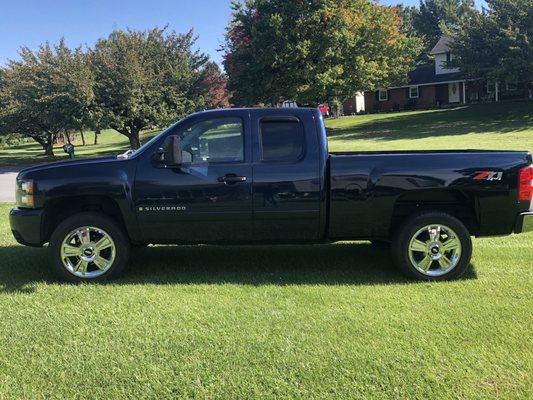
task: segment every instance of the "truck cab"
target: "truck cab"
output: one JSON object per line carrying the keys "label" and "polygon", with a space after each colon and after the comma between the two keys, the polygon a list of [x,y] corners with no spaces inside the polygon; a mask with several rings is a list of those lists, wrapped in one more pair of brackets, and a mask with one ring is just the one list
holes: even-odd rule
{"label": "truck cab", "polygon": [[311,109],[278,109],[250,111],[245,109],[200,112],[170,130],[168,138],[179,138],[181,153],[179,162],[169,160],[164,148],[157,153],[157,145],[152,149],[143,151],[162,155],[154,157],[133,156],[137,161],[132,198],[138,222],[142,227],[143,239],[149,242],[218,242],[222,240],[230,242],[261,241],[317,241],[323,237],[324,224],[320,225],[325,210],[323,198],[325,187],[326,144],[316,130],[321,122],[320,116]]}

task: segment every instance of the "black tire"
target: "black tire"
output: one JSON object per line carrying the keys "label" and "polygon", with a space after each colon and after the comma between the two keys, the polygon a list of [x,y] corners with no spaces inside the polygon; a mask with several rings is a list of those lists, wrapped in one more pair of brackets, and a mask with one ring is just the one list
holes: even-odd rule
{"label": "black tire", "polygon": [[[72,216],[66,219],[57,226],[52,235],[49,242],[49,249],[52,268],[57,277],[62,280],[70,282],[97,282],[111,279],[119,275],[127,264],[130,252],[130,244],[129,239],[120,226],[111,218],[103,214],[92,212],[83,212]],[[93,227],[101,230],[107,234],[112,240],[114,247],[113,259],[110,264],[101,275],[90,277],[81,277],[69,271],[62,261],[61,252],[61,248],[64,240],[75,230],[84,227]],[[96,264],[89,263],[89,268],[95,269],[99,274],[101,271],[96,270]]]}
{"label": "black tire", "polygon": [[[442,212],[424,212],[410,218],[405,225],[400,228],[394,235],[392,245],[392,254],[399,269],[407,276],[426,281],[442,281],[455,279],[459,277],[469,268],[472,252],[472,244],[469,232],[462,222],[450,215]],[[409,248],[411,240],[417,232],[430,225],[441,225],[449,228],[454,231],[461,247],[457,262],[452,269],[444,273],[445,268],[442,269],[443,274],[439,276],[429,276],[425,273],[420,272],[411,260]],[[441,261],[431,261],[433,267]],[[423,259],[426,255],[422,252],[420,256]]]}

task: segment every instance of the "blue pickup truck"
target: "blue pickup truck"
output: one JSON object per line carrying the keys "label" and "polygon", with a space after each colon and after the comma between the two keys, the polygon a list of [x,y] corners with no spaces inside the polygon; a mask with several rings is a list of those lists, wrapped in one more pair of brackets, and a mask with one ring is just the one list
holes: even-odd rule
{"label": "blue pickup truck", "polygon": [[445,280],[459,277],[469,266],[472,249],[471,236],[505,235],[533,230],[533,171],[531,154],[525,151],[449,151],[359,152],[329,153],[323,117],[317,109],[305,108],[265,109],[256,108],[216,110],[195,113],[179,121],[138,149],[115,157],[66,161],[25,169],[17,177],[17,206],[10,213],[11,230],[18,242],[32,246],[48,244],[53,270],[67,281],[95,281],[116,277],[127,264],[131,247],[155,244],[215,243],[219,244],[320,243],[344,240],[368,240],[389,245],[396,264],[409,276],[423,280]]}

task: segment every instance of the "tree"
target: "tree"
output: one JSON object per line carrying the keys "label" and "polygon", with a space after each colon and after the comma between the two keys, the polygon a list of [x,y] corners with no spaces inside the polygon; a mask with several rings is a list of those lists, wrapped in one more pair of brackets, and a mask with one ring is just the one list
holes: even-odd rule
{"label": "tree", "polygon": [[87,127],[94,131],[94,145],[98,144],[98,137],[101,133],[102,129],[110,125],[110,117],[105,108],[95,102],[91,103],[87,111],[87,115],[86,119],[87,123]]}
{"label": "tree", "polygon": [[406,34],[411,35],[417,36],[419,34],[414,27],[414,21],[415,15],[417,15],[419,11],[415,6],[406,6],[402,4],[397,4],[399,5],[394,6],[396,12],[401,19],[401,28]]}
{"label": "tree", "polygon": [[420,0],[419,8],[412,16],[412,26],[414,30],[414,34],[422,39],[424,46],[420,55],[420,60],[427,60],[428,54],[438,41],[443,34],[454,35],[462,24],[464,20],[467,20],[474,9],[474,0]]}
{"label": "tree", "polygon": [[227,88],[227,77],[222,72],[217,64],[213,62],[208,62],[203,69],[200,80],[200,91],[205,97],[205,103],[208,108],[226,108],[230,106],[229,95]]}
{"label": "tree", "polygon": [[529,83],[533,82],[533,0],[487,0],[487,8],[482,12],[473,13],[469,21],[463,25],[457,36],[452,48],[456,56],[453,63],[469,76],[475,78],[484,78],[493,82],[504,82],[511,83],[524,82]]}
{"label": "tree", "polygon": [[201,74],[200,70],[207,61],[207,57],[198,51],[193,50],[196,38],[191,31],[186,34],[179,34],[156,28],[142,32],[130,30],[113,32],[107,39],[102,39],[97,42],[91,56],[96,83],[95,87],[96,103],[108,111],[110,126],[128,138],[133,149],[140,146],[139,134],[142,129],[170,122],[203,105],[204,98],[196,92]]}
{"label": "tree", "polygon": [[90,101],[92,94],[91,85],[78,79],[87,70],[82,61],[82,54],[80,49],[71,52],[62,39],[59,44],[55,46],[45,43],[35,52],[26,47],[20,48],[20,61],[9,61],[7,67],[2,70],[2,82],[0,86],[0,95],[3,103],[0,126],[2,131],[8,133],[17,133],[30,137],[42,146],[46,156],[53,156],[53,143],[55,138],[60,132],[64,132],[75,127],[82,115],[82,110]]}
{"label": "tree", "polygon": [[264,103],[276,104],[281,99],[294,99],[304,103],[313,103],[318,101],[340,99],[352,96],[359,90],[391,85],[405,80],[408,70],[412,67],[414,55],[418,52],[416,39],[408,37],[401,29],[401,21],[395,9],[378,5],[368,0],[250,0],[242,4],[238,2],[233,2],[233,16],[227,31],[224,49],[224,65],[229,77],[228,85],[234,103],[245,105]]}
{"label": "tree", "polygon": [[7,84],[5,76],[5,70],[0,67],[0,135],[8,135],[14,132],[8,132],[6,126],[7,119],[8,107],[9,102],[8,101],[6,84]]}
{"label": "tree", "polygon": [[79,131],[82,140],[82,144],[86,145],[83,129],[90,124],[90,108],[95,101],[94,90],[95,81],[87,54],[83,53],[80,47],[71,52],[62,41],[57,49],[57,57],[59,73],[62,78],[63,86],[60,90],[71,99],[63,109],[64,131]]}

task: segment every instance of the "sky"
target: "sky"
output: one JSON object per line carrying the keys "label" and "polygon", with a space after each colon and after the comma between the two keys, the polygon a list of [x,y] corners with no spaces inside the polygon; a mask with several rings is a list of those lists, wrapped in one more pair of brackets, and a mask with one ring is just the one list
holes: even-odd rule
{"label": "sky", "polygon": [[[169,28],[179,32],[186,32],[192,27],[199,36],[197,43],[198,47],[215,61],[220,63],[222,56],[218,51],[223,41],[223,36],[231,13],[230,0],[75,0],[3,0],[0,15],[0,66],[5,64],[8,59],[17,59],[19,47],[23,45],[35,50],[42,42],[57,43],[63,36],[69,46],[92,45],[99,38],[108,36],[112,30],[130,28],[140,30],[168,25]],[[394,4],[417,5],[419,0],[382,0],[381,4]]]}

